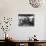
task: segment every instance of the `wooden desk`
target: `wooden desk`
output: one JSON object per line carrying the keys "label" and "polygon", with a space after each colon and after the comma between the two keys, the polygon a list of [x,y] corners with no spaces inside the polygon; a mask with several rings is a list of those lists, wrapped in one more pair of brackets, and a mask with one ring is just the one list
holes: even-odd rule
{"label": "wooden desk", "polygon": [[23,43],[24,45],[25,46],[46,46],[46,40],[35,41],[23,40],[18,40],[13,42],[17,43],[16,44],[16,46],[21,46],[19,45]]}
{"label": "wooden desk", "polygon": [[13,44],[17,46],[20,46],[20,44],[23,44],[23,46],[46,46],[46,40],[35,41],[23,40],[15,40],[7,42],[10,44]]}

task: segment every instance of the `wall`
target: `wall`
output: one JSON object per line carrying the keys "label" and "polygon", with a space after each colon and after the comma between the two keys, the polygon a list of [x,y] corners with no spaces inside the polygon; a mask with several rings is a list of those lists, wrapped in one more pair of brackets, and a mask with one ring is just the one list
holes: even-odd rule
{"label": "wall", "polygon": [[[35,8],[31,7],[28,0],[0,0],[0,18],[4,16],[8,17],[12,17],[13,19],[12,25],[10,31],[7,32],[9,33],[18,40],[26,40],[30,38],[28,37],[32,37],[35,33],[36,34],[38,39],[41,40],[45,40],[46,39],[45,36],[46,32],[45,34],[45,27],[44,29],[45,25],[45,20],[44,22],[46,13],[46,8],[44,8],[45,6],[39,8]],[[35,16],[35,26],[33,27],[19,27],[18,24],[18,14],[23,14],[21,13],[26,14],[34,14]],[[0,35],[2,35],[2,32],[4,35],[3,31],[0,31]],[[4,39],[4,37],[0,36],[0,39]]]}

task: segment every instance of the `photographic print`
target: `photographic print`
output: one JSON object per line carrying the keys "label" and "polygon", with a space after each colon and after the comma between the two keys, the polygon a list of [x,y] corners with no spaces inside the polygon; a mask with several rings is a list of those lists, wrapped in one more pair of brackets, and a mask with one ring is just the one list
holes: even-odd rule
{"label": "photographic print", "polygon": [[21,26],[34,26],[34,14],[18,14],[18,21],[19,19],[18,25]]}
{"label": "photographic print", "polygon": [[30,5],[34,8],[38,8],[42,6],[43,4],[43,0],[29,0]]}

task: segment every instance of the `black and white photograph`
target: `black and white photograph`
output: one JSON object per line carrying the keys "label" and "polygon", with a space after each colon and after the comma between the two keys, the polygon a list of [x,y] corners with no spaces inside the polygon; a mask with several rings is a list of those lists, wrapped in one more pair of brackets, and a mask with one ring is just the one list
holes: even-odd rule
{"label": "black and white photograph", "polygon": [[34,14],[18,14],[18,18],[19,22],[18,21],[19,26],[34,26]]}

